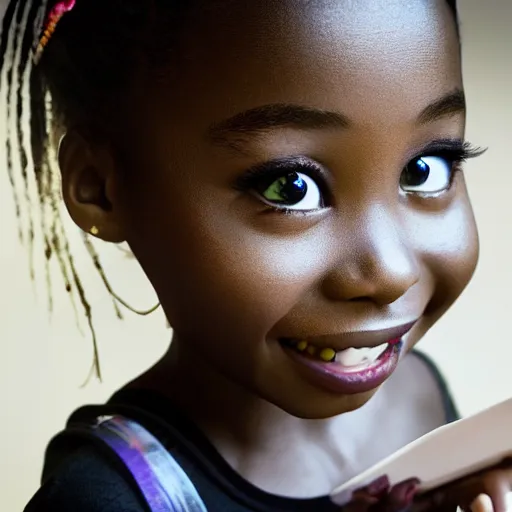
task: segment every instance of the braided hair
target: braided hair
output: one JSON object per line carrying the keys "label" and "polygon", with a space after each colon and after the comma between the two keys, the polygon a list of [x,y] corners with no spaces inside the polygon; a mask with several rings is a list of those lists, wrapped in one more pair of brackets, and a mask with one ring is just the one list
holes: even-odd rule
{"label": "braided hair", "polygon": [[[31,279],[34,278],[34,238],[42,236],[49,305],[51,311],[53,298],[50,274],[50,261],[56,260],[76,312],[76,298],[85,316],[92,336],[95,374],[101,378],[98,350],[91,305],[79,275],[64,224],[61,206],[60,175],[56,165],[55,147],[69,125],[93,121],[104,127],[116,112],[123,110],[123,92],[143,64],[145,73],[159,69],[171,56],[187,18],[193,16],[194,9],[201,7],[201,0],[78,0],[74,9],[62,18],[36,66],[32,60],[34,44],[39,38],[44,20],[59,1],[55,0],[9,0],[3,20],[0,44],[0,90],[6,105],[5,112],[7,172],[13,194],[19,237],[28,250]],[[83,242],[91,260],[113,302],[117,317],[123,317],[118,303],[131,309],[113,291],[96,250],[85,232]],[[446,1],[457,20],[456,0]],[[29,120],[29,134],[25,133],[23,126]]]}

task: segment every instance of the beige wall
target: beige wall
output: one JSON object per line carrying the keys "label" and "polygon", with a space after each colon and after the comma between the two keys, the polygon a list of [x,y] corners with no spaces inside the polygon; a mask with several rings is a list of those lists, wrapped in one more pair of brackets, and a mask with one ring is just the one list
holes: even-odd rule
{"label": "beige wall", "polygon": [[[19,511],[37,487],[44,447],[50,436],[62,427],[69,412],[80,403],[104,400],[116,387],[151,364],[165,348],[169,335],[160,311],[149,318],[135,318],[129,314],[124,324],[115,320],[110,304],[86,258],[80,258],[90,298],[94,305],[105,377],[103,384],[94,382],[84,389],[80,387],[89,371],[92,354],[86,324],[82,322],[83,336],[77,331],[72,311],[55,271],[55,301],[53,317],[50,321],[46,312],[44,278],[35,287],[29,280],[27,255],[17,240],[11,197],[5,173],[0,173],[0,336],[1,343],[0,404],[4,416],[0,424],[0,508],[6,511]],[[467,414],[512,395],[512,340],[507,329],[512,318],[512,274],[510,260],[512,249],[512,176],[509,154],[511,144],[512,92],[512,0],[461,0],[463,26],[466,84],[470,108],[468,138],[477,144],[490,146],[489,154],[467,167],[467,177],[481,231],[482,253],[478,273],[465,295],[423,342],[423,347],[433,355],[447,374],[463,412]],[[147,308],[155,301],[152,291],[134,262],[127,260],[116,250],[106,247],[106,265],[118,292],[137,307]]]}

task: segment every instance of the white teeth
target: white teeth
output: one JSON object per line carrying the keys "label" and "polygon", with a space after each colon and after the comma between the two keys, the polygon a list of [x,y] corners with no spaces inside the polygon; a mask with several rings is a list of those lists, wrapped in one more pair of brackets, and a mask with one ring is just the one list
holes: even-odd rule
{"label": "white teeth", "polygon": [[336,355],[335,361],[346,367],[357,366],[366,363],[370,363],[376,361],[381,354],[387,349],[388,345],[389,344],[385,343],[376,347],[370,348],[366,347],[362,348],[349,348],[339,352]]}

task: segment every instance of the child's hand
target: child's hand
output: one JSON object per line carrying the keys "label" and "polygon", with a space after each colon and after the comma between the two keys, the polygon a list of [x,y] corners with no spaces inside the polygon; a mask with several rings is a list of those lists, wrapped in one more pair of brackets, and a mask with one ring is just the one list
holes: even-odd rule
{"label": "child's hand", "polygon": [[420,482],[415,478],[390,487],[386,477],[380,478],[371,484],[353,493],[352,501],[342,508],[343,512],[455,512],[458,507],[468,512],[512,512],[512,508],[507,511],[507,495],[512,492],[512,460],[508,459],[493,469],[483,471],[416,497]]}
{"label": "child's hand", "polygon": [[509,459],[495,468],[483,471],[418,497],[410,511],[416,512],[445,511],[455,511],[458,505],[463,511],[480,512],[507,512],[507,495],[512,492],[512,460]]}
{"label": "child's hand", "polygon": [[383,476],[366,486],[353,492],[351,502],[341,508],[342,512],[396,512],[408,510],[413,503],[414,498],[418,490],[419,480],[415,479],[408,480],[391,487],[387,477]]}

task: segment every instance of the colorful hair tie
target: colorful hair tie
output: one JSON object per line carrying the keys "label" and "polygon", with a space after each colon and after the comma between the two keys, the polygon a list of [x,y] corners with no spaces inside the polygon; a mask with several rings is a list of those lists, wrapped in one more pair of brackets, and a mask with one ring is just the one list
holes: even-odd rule
{"label": "colorful hair tie", "polygon": [[62,1],[58,3],[52,8],[44,24],[42,35],[36,47],[34,54],[34,63],[37,65],[41,58],[43,52],[54,32],[58,23],[65,14],[73,9],[76,3],[76,0],[69,0],[65,1]]}

